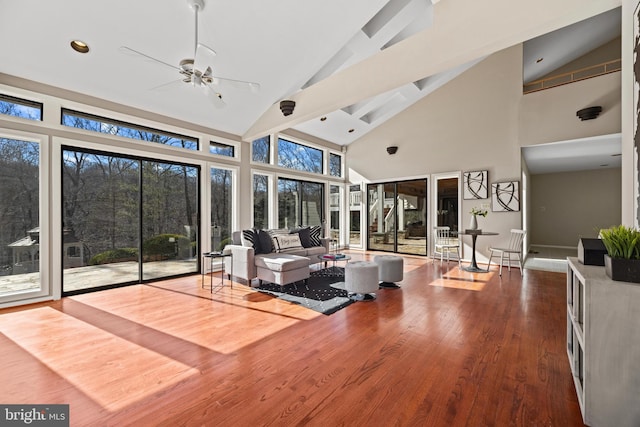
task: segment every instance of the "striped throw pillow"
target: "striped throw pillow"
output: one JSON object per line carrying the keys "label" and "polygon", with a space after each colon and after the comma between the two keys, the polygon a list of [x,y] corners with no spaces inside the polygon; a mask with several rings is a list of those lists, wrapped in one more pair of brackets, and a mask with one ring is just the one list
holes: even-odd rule
{"label": "striped throw pillow", "polygon": [[246,229],[242,230],[241,239],[242,245],[246,247],[252,247],[256,254],[262,253],[260,242],[257,230],[253,229]]}
{"label": "striped throw pillow", "polygon": [[309,238],[311,246],[320,246],[322,245],[321,240],[322,227],[318,225],[319,226],[311,226],[310,229],[310,234]]}

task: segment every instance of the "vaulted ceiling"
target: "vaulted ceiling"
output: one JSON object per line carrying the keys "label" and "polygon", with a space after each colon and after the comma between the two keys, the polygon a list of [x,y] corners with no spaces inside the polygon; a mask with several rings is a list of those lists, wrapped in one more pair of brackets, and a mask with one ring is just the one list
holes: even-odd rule
{"label": "vaulted ceiling", "polygon": [[[217,53],[208,60],[214,76],[260,83],[257,93],[223,81],[215,87],[227,106],[218,109],[199,89],[182,82],[182,77],[175,69],[183,59],[194,58],[196,22],[191,0],[113,0],[106,2],[71,0],[38,0],[20,1],[0,0],[0,72],[172,117],[243,137],[247,140],[291,127],[337,144],[349,144],[495,51],[529,40],[621,5],[619,0],[542,0],[534,6],[523,0],[330,0],[308,3],[297,0],[206,0],[198,20],[198,39]],[[285,118],[277,107],[281,99],[293,99],[297,104],[293,114]],[[70,41],[78,39],[89,44],[90,53],[82,54],[70,49]],[[122,45],[164,62],[160,63],[123,52]]]}

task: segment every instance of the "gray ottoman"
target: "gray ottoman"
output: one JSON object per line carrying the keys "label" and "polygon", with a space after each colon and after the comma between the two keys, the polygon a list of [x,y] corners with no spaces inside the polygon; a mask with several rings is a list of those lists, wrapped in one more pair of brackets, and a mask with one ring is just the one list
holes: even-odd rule
{"label": "gray ottoman", "polygon": [[389,255],[378,255],[374,257],[374,261],[379,267],[379,279],[381,282],[379,286],[382,288],[400,288],[395,282],[403,281],[403,258],[399,256]]}
{"label": "gray ottoman", "polygon": [[257,256],[255,261],[257,269],[257,276],[260,284],[264,281],[280,285],[282,287],[288,284],[303,280],[306,281],[310,276],[310,271],[309,266],[310,262],[309,258],[291,254],[273,253]]}
{"label": "gray ottoman", "polygon": [[349,298],[356,301],[364,301],[373,300],[377,297],[374,292],[378,290],[378,266],[375,262],[361,261],[347,263],[345,267],[345,288],[349,294]]}

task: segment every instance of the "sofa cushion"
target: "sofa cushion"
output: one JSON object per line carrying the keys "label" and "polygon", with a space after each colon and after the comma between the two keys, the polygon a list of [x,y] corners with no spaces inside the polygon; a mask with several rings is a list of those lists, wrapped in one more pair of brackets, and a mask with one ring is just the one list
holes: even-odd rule
{"label": "sofa cushion", "polygon": [[255,265],[259,268],[265,268],[274,271],[288,271],[306,267],[308,268],[310,260],[306,257],[290,254],[279,254],[274,253],[270,254],[266,254],[255,257]]}
{"label": "sofa cushion", "polygon": [[315,263],[316,261],[317,263],[316,257],[317,259],[317,256],[326,254],[327,252],[326,248],[323,246],[314,246],[316,247],[311,247],[306,249],[306,256],[313,259]]}
{"label": "sofa cushion", "polygon": [[274,236],[274,240],[276,243],[275,251],[280,252],[284,250],[297,249],[302,249],[303,247],[301,243],[300,238],[298,234],[289,234],[285,235],[278,235]]}

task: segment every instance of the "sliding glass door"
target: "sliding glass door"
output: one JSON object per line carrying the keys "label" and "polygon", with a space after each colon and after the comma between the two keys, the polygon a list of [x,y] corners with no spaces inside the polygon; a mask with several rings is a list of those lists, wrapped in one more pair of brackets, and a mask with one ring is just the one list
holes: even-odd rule
{"label": "sliding glass door", "polygon": [[408,254],[423,255],[427,255],[427,180],[412,180],[412,181],[397,182],[397,193],[398,207],[397,211],[399,228],[398,235],[398,252]]}
{"label": "sliding glass door", "polygon": [[63,294],[71,294],[194,272],[198,272],[198,187],[199,171],[198,167],[64,147],[62,187],[63,207]]}
{"label": "sliding glass door", "polygon": [[[40,273],[42,255],[46,260],[46,254],[41,254],[41,239],[47,239],[46,229],[41,229],[40,217],[41,213],[42,193],[40,184],[42,147],[39,142],[0,137],[0,302],[29,298],[44,294],[48,291]],[[43,240],[42,248],[47,248],[48,240]]]}
{"label": "sliding glass door", "polygon": [[177,275],[198,272],[197,246],[199,231],[198,197],[199,167],[180,164],[152,161],[142,161],[142,207],[141,211],[142,247],[142,280],[152,280]]}
{"label": "sliding glass door", "polygon": [[427,179],[414,180],[374,184],[368,184],[367,188],[368,218],[368,249],[410,254],[427,255],[427,235],[426,231],[427,219]]}

